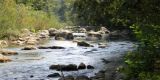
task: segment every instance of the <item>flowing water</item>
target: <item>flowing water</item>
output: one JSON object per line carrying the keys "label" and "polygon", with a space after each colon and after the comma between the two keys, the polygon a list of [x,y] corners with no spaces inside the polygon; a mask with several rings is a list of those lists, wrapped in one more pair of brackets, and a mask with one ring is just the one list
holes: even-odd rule
{"label": "flowing water", "polygon": [[52,73],[56,73],[57,72],[61,74],[60,72],[53,70],[49,70],[49,66],[53,64],[75,64],[79,65],[81,62],[92,65],[96,68],[92,70],[86,70],[88,69],[83,70],[67,72],[64,72],[64,75],[75,75],[73,76],[81,75],[94,76],[94,74],[105,67],[104,64],[101,59],[103,58],[107,59],[111,57],[123,55],[126,51],[130,51],[134,49],[134,43],[129,41],[108,42],[107,43],[107,47],[105,48],[98,48],[98,43],[91,43],[95,46],[93,47],[79,47],[75,42],[69,41],[56,41],[51,39],[48,43],[47,43],[44,45],[51,46],[56,45],[65,47],[65,49],[40,49],[28,51],[24,51],[20,49],[22,48],[8,48],[8,49],[17,51],[19,53],[18,55],[10,56],[9,57],[13,60],[12,62],[4,63],[0,63],[0,80],[56,80],[59,78],[47,78],[47,74],[48,75]]}

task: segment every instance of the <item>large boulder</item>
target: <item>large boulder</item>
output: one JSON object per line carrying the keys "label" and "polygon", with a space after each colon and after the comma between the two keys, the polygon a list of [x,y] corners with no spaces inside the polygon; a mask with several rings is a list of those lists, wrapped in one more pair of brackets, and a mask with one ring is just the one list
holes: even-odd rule
{"label": "large boulder", "polygon": [[79,46],[88,47],[92,47],[94,46],[84,41],[80,41],[82,42],[77,42],[78,47]]}
{"label": "large boulder", "polygon": [[48,68],[51,69],[59,71],[77,71],[78,69],[77,70],[77,65],[73,64],[68,64],[70,65],[52,65]]}
{"label": "large boulder", "polygon": [[58,40],[63,38],[65,40],[73,40],[74,37],[73,36],[72,32],[67,30],[59,30],[55,35],[55,40]]}
{"label": "large boulder", "polygon": [[48,29],[49,33],[49,36],[55,36],[57,32],[57,29],[53,28],[49,28],[51,29]]}
{"label": "large boulder", "polygon": [[8,62],[12,61],[12,60],[5,56],[1,54],[0,55],[0,63]]}
{"label": "large boulder", "polygon": [[80,63],[78,67],[78,69],[86,69],[86,65],[84,63]]}
{"label": "large boulder", "polygon": [[15,51],[2,49],[0,50],[0,54],[7,55],[16,55],[19,54]]}
{"label": "large boulder", "polygon": [[23,50],[36,50],[36,47],[32,46],[27,46],[23,48],[21,49]]}

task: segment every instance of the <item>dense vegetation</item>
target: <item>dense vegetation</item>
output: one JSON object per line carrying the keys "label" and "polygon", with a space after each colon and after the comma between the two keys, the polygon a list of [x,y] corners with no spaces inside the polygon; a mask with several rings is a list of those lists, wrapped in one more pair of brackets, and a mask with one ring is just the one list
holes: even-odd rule
{"label": "dense vegetation", "polygon": [[72,10],[70,10],[73,3],[73,0],[68,0],[64,2],[63,0],[59,1],[60,0],[0,0],[0,21],[0,38],[5,38],[16,37],[19,35],[19,31],[24,28],[27,28],[31,30],[32,31],[37,31],[41,29],[46,29],[52,27],[56,28],[60,28],[67,24],[70,25],[72,25],[71,17],[69,17],[71,14]]}
{"label": "dense vegetation", "polygon": [[160,16],[160,9],[159,0],[76,0],[75,4],[76,10],[77,14],[78,12],[78,17],[80,20],[79,24],[86,25],[103,25],[108,26],[111,28],[125,28],[127,27],[132,29],[137,37],[138,43],[139,41],[139,46],[137,50],[126,55],[126,59],[127,67],[124,68],[124,72],[128,75],[128,79],[134,78],[140,80],[160,80],[160,72],[159,74],[160,68],[160,22],[159,24]]}

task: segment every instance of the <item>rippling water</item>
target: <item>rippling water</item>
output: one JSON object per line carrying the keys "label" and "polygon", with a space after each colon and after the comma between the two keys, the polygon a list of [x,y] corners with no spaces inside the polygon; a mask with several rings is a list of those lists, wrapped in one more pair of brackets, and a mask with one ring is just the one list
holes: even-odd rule
{"label": "rippling water", "polygon": [[[51,41],[44,45],[50,46],[48,45],[52,46],[54,45],[66,47],[66,49],[61,49],[57,50],[51,49],[39,50],[26,51],[22,51],[21,48],[9,48],[9,49],[18,51],[20,55],[10,56],[13,61],[12,62],[4,63],[0,63],[0,80],[43,80],[57,80],[57,78],[47,78],[47,75],[57,72],[58,71],[50,70],[49,71],[49,66],[53,64],[75,64],[79,65],[82,62],[86,64],[89,64],[94,66],[96,68],[93,70],[82,70],[70,72],[64,72],[65,75],[83,75],[94,76],[94,74],[104,67],[103,63],[102,63],[101,59],[104,58],[106,59],[111,57],[118,56],[125,53],[126,51],[130,51],[134,49],[134,45],[133,43],[128,41],[112,42],[108,42],[107,45],[108,47],[101,49],[102,48],[98,48],[98,44],[96,43],[91,43],[95,46],[93,47],[88,48],[82,47],[78,47],[77,44],[71,41],[61,41],[49,40]],[[29,77],[32,75],[33,75],[33,77]]]}

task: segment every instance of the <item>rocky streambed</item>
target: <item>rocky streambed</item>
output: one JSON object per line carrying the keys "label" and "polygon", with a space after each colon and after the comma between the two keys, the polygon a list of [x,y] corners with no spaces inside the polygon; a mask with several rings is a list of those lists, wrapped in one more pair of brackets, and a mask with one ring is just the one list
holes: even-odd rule
{"label": "rocky streambed", "polygon": [[[97,73],[101,70],[105,69],[106,67],[104,60],[110,59],[111,58],[115,58],[122,55],[128,51],[131,51],[136,48],[135,47],[134,43],[129,41],[102,42],[103,43],[107,44],[107,47],[99,47],[98,44],[100,42],[88,42],[95,47],[89,47],[77,46],[77,42],[71,41],[58,41],[51,38],[48,43],[45,44],[45,46],[52,46],[54,45],[64,47],[64,49],[46,49],[26,50],[20,50],[23,48],[6,48],[9,50],[13,50],[19,53],[17,54],[19,55],[6,56],[9,57],[11,60],[12,58],[12,61],[7,63],[0,63],[0,80],[57,80],[60,78],[58,77],[47,77],[49,74],[58,73],[61,75],[61,72],[59,71],[49,69],[50,66],[59,64],[64,65],[72,64],[79,65],[80,63],[84,63],[86,65],[91,65],[95,68],[93,69],[87,69],[72,71],[63,71],[64,76],[72,75],[73,76],[81,76],[85,75],[86,76],[91,77],[95,76],[95,73]],[[37,48],[39,46],[38,44]]]}

